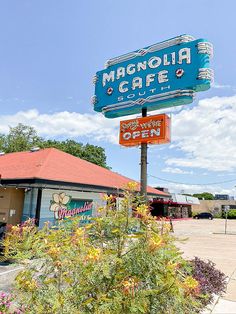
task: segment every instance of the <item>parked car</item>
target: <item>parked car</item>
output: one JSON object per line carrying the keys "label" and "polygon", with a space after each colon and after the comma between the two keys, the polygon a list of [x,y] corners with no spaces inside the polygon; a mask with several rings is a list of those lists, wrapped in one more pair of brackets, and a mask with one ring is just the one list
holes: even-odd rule
{"label": "parked car", "polygon": [[213,219],[213,215],[212,214],[207,212],[202,212],[204,213],[200,213],[192,217],[195,219],[211,219],[212,220]]}

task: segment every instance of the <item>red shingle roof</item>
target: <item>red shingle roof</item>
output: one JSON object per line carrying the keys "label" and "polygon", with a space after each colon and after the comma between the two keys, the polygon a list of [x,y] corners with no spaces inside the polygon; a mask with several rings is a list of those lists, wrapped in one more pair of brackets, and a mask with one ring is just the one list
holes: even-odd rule
{"label": "red shingle roof", "polygon": [[[41,179],[65,182],[116,188],[122,189],[129,182],[133,180],[99,166],[66,153],[54,148],[48,148],[33,152],[23,152],[9,153],[0,157],[0,173],[2,180],[6,179],[10,180],[19,179]],[[168,194],[148,186],[147,193],[168,196]]]}

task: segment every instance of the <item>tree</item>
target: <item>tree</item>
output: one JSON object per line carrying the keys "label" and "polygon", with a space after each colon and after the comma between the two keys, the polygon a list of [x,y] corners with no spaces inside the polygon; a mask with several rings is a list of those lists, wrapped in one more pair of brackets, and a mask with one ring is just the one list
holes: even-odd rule
{"label": "tree", "polygon": [[52,140],[46,140],[38,136],[37,132],[34,127],[28,126],[20,123],[15,127],[10,127],[8,135],[0,134],[0,150],[7,153],[25,151],[30,150],[32,147],[37,146],[41,148],[48,148],[53,147],[63,151],[72,155],[109,169],[106,163],[106,157],[104,148],[97,146],[92,145],[87,143],[86,145],[77,142],[73,140],[68,139],[64,141]]}
{"label": "tree", "polygon": [[6,135],[1,134],[0,137],[0,149],[6,153],[22,151],[28,150],[34,146],[40,143],[42,140],[37,134],[36,130],[32,127],[31,126],[27,126],[21,123],[20,123],[15,127],[10,127],[9,133]]}
{"label": "tree", "polygon": [[194,194],[192,195],[195,197],[196,197],[201,200],[214,200],[214,195],[208,192],[202,192],[204,193]]}
{"label": "tree", "polygon": [[89,144],[84,145],[73,140],[58,141],[56,140],[44,140],[38,145],[42,148],[46,148],[53,147],[61,150],[72,155],[88,161],[103,167],[109,169],[109,168],[106,163],[106,157],[105,153],[104,148],[100,147],[101,146],[96,146]]}
{"label": "tree", "polygon": [[4,134],[0,134],[0,150],[2,151],[6,151],[4,150],[5,144],[6,139]]}
{"label": "tree", "polygon": [[82,151],[81,158],[94,163],[102,166],[105,167],[106,161],[106,157],[104,149],[102,147],[91,145],[87,143],[82,149]]}

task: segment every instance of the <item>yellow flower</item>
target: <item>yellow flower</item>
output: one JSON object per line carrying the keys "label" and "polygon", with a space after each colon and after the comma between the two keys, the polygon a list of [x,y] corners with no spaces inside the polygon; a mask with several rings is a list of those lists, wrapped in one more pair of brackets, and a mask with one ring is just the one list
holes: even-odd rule
{"label": "yellow flower", "polygon": [[148,215],[149,214],[149,210],[147,205],[144,204],[140,204],[142,205],[139,205],[136,209],[137,214],[144,216]]}
{"label": "yellow flower", "polygon": [[83,236],[84,234],[84,230],[81,228],[79,228],[75,231],[75,235],[79,237]]}
{"label": "yellow flower", "polygon": [[103,194],[102,196],[102,200],[109,202],[110,201],[114,198],[113,197],[112,195]]}
{"label": "yellow flower", "polygon": [[63,265],[61,261],[57,260],[57,262],[56,260],[54,264],[55,268],[59,268],[63,266],[61,265]]}
{"label": "yellow flower", "polygon": [[137,289],[139,282],[140,281],[136,278],[132,277],[128,279],[127,279],[122,282],[123,290],[124,293],[126,294],[130,294],[134,295],[135,291],[135,289]]}
{"label": "yellow flower", "polygon": [[171,225],[168,223],[164,223],[163,226],[163,231],[166,231],[168,234],[171,230]]}
{"label": "yellow flower", "polygon": [[133,181],[134,182],[128,182],[126,188],[131,191],[136,191],[138,186],[138,183]]}
{"label": "yellow flower", "polygon": [[167,267],[168,269],[173,270],[177,269],[179,266],[179,264],[177,263],[172,262],[168,262]]}
{"label": "yellow flower", "polygon": [[198,294],[199,292],[199,282],[197,280],[190,276],[187,276],[184,281],[183,283],[183,287],[185,290],[187,295],[188,294]]}
{"label": "yellow flower", "polygon": [[60,248],[56,247],[51,247],[53,248],[50,248],[47,252],[49,256],[53,258],[57,257],[60,253]]}
{"label": "yellow flower", "polygon": [[155,251],[161,247],[163,243],[163,239],[160,237],[156,235],[155,237],[151,237],[148,244],[149,251],[153,252]]}
{"label": "yellow flower", "polygon": [[104,207],[101,207],[97,208],[97,210],[98,213],[102,213],[106,210],[105,209]]}
{"label": "yellow flower", "polygon": [[101,251],[100,249],[93,248],[89,250],[87,255],[85,259],[87,261],[98,261],[100,259]]}
{"label": "yellow flower", "polygon": [[184,285],[189,288],[192,289],[193,289],[197,288],[199,284],[197,280],[190,276],[187,276],[184,281]]}
{"label": "yellow flower", "polygon": [[30,280],[32,281],[26,280],[23,285],[27,290],[28,290],[32,291],[37,289],[37,282],[33,279]]}

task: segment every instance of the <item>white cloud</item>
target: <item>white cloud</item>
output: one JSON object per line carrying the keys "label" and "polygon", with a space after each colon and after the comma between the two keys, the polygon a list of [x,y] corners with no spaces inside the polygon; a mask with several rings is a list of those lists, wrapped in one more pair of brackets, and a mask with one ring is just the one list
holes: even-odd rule
{"label": "white cloud", "polygon": [[[165,161],[166,167],[164,172],[175,173],[186,173],[190,171],[189,169],[185,170],[178,168],[198,168],[207,171],[236,171],[236,95],[228,97],[216,97],[200,100],[198,105],[190,108],[186,106],[180,111],[178,106],[175,112],[172,112],[172,143],[169,147],[169,153],[174,152],[176,149],[182,152],[183,157],[168,157]],[[9,130],[9,126],[16,126],[19,122],[35,127],[40,135],[47,138],[77,138],[82,137],[115,144],[118,144],[119,122],[121,119],[107,119],[101,114],[80,113],[64,111],[44,114],[35,109],[18,112],[12,115],[0,115],[1,122],[0,127],[0,133],[7,133]],[[152,114],[158,113],[153,110]],[[130,118],[135,117],[138,115],[128,117]],[[122,119],[127,119],[127,117],[123,117]]]}
{"label": "white cloud", "polygon": [[216,82],[214,82],[211,87],[218,89],[232,89],[234,88],[230,85],[226,84],[220,84]]}
{"label": "white cloud", "polygon": [[0,115],[0,133],[7,133],[9,130],[9,126],[15,126],[19,123],[21,123],[35,127],[39,135],[46,137],[58,137],[75,138],[83,136],[84,137],[92,138],[99,141],[101,140],[118,144],[118,133],[119,119],[107,119],[101,114],[84,114],[73,112],[63,111],[65,112],[58,112],[50,114],[42,114],[36,109],[26,111],[20,111],[13,115]]}
{"label": "white cloud", "polygon": [[213,171],[231,171],[236,169],[236,97],[236,96],[224,97],[216,97],[200,100],[198,105],[190,109],[186,109],[172,116],[172,149],[176,148],[184,153],[184,158],[176,157],[170,158],[165,161],[166,165],[171,166],[197,168]]}
{"label": "white cloud", "polygon": [[[111,119],[105,118],[102,114],[96,113],[92,114],[88,113],[81,113],[64,111],[62,112],[54,112],[45,114],[41,113],[36,109],[31,109],[26,111],[20,111],[12,115],[0,115],[1,122],[0,127],[0,133],[8,133],[9,129],[9,126],[13,127],[20,123],[32,126],[36,129],[39,135],[48,138],[54,138],[58,137],[63,138],[72,138],[85,137],[99,141],[103,141],[118,145],[119,141],[119,124],[120,120],[123,120],[135,118],[141,115],[130,115],[127,119],[127,116],[119,118]],[[181,105],[177,108],[169,108],[171,112],[179,112]],[[152,115],[161,113],[161,111],[152,111]]]}
{"label": "white cloud", "polygon": [[[225,188],[220,185],[197,185],[189,184],[173,183],[169,183],[165,182],[164,185],[167,188],[168,188],[170,193],[178,193],[182,194],[184,193],[191,194],[207,192],[214,194],[212,195],[219,194],[226,194],[232,196],[236,195],[236,190],[233,188]],[[155,187],[158,186],[164,186],[161,184],[156,184],[151,182],[150,185]]]}
{"label": "white cloud", "polygon": [[177,174],[193,174],[193,171],[189,171],[183,170],[179,168],[175,168],[167,167],[165,169],[164,167],[161,171],[163,172]]}

